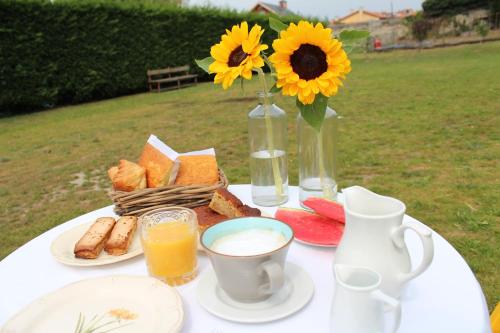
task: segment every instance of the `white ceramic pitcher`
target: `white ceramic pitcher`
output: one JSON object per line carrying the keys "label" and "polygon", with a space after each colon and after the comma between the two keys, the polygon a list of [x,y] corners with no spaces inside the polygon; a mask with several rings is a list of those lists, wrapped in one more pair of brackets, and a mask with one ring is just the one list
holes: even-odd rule
{"label": "white ceramic pitcher", "polygon": [[[367,267],[379,273],[382,277],[381,290],[393,297],[399,297],[404,283],[414,278],[426,270],[432,261],[434,251],[431,231],[424,227],[403,223],[403,218],[406,208],[403,202],[390,197],[379,195],[359,186],[354,186],[349,188],[343,189],[346,224],[344,234],[336,251],[334,263],[355,266]],[[404,239],[404,232],[408,229],[412,230],[418,234],[423,244],[423,260],[415,270],[411,271],[411,262]]]}
{"label": "white ceramic pitcher", "polygon": [[330,333],[383,333],[387,331],[384,328],[384,306],[394,311],[394,324],[390,332],[396,332],[399,327],[401,318],[401,307],[399,301],[386,295],[378,289],[381,282],[381,278],[379,274],[374,271],[365,268],[342,265],[334,265],[335,282],[335,293],[332,303],[330,321]]}

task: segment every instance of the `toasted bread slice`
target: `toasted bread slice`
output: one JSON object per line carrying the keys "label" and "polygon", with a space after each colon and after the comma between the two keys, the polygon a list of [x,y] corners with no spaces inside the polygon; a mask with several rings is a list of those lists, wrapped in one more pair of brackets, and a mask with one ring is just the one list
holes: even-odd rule
{"label": "toasted bread slice", "polygon": [[239,214],[242,214],[239,216],[261,216],[261,212],[258,208],[254,208],[247,205],[242,205],[238,210]]}
{"label": "toasted bread slice", "polygon": [[205,206],[200,206],[193,209],[197,215],[198,223],[199,230],[200,232],[211,226],[228,219],[228,217],[220,214],[212,210],[208,205],[203,205]]}
{"label": "toasted bread slice", "polygon": [[111,233],[112,230],[116,222],[114,218],[110,217],[102,217],[97,219],[95,223],[90,227],[82,237],[76,244],[74,248],[74,253],[76,258],[90,259],[94,259],[98,257]]}
{"label": "toasted bread slice", "polygon": [[243,204],[237,197],[224,188],[218,188],[215,192],[209,205],[210,208],[218,213],[226,216],[230,218],[248,216],[261,216],[260,210]]}
{"label": "toasted bread slice", "polygon": [[121,255],[127,253],[130,245],[134,237],[135,232],[137,228],[137,217],[133,216],[122,216],[116,223],[112,231],[110,236],[105,245],[105,250],[108,254],[113,255]]}

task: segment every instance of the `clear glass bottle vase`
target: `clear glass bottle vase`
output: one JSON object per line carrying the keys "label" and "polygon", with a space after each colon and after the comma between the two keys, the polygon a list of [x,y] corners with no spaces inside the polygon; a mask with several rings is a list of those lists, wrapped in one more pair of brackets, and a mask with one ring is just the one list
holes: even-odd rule
{"label": "clear glass bottle vase", "polygon": [[287,117],[285,112],[274,104],[272,100],[272,94],[258,93],[259,101],[259,105],[248,114],[248,125],[250,156],[250,167],[252,190],[252,199],[255,204],[262,206],[276,206],[286,202],[288,198],[287,142]]}
{"label": "clear glass bottle vase", "polygon": [[300,113],[297,115],[297,133],[298,149],[299,171],[299,199],[301,204],[308,198],[312,196],[336,200],[337,196],[336,163],[338,132],[338,117],[335,111],[328,107],[325,114],[321,129],[319,132],[307,123]]}

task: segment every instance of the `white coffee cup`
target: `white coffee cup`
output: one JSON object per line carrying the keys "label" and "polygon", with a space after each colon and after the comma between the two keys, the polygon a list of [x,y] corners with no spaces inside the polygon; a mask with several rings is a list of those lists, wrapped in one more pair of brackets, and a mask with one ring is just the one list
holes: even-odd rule
{"label": "white coffee cup", "polygon": [[237,301],[244,302],[258,302],[266,299],[283,287],[285,279],[284,272],[285,261],[288,250],[293,238],[293,230],[286,224],[275,219],[259,217],[243,217],[229,220],[219,223],[206,229],[201,236],[201,244],[207,253],[217,277],[218,283],[228,296]]}

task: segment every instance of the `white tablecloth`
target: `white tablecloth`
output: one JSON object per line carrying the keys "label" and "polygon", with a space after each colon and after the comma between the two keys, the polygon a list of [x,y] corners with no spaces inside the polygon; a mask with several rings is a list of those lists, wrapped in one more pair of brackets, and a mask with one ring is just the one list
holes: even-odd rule
{"label": "white tablecloth", "polygon": [[[491,332],[486,302],[480,286],[467,264],[451,245],[438,234],[434,232],[433,237],[435,249],[434,261],[426,272],[409,283],[402,297],[402,321],[398,333],[476,333]],[[80,224],[89,222],[100,216],[112,216],[112,205],[78,217],[46,232],[24,245],[0,262],[0,327],[10,317],[37,298],[70,283],[87,278],[120,274],[139,275],[147,275],[146,267],[142,256],[111,265],[95,267],[73,267],[60,264],[52,258],[49,248],[52,241],[64,231]],[[300,311],[289,317],[270,323],[245,325],[222,320],[208,313],[197,303],[195,295],[197,280],[178,288],[184,302],[185,316],[184,332],[232,333],[237,332],[328,332],[329,312],[334,286],[332,267],[335,249],[313,247],[294,242],[290,248],[288,260],[302,267],[313,279],[315,286],[315,293],[310,303]],[[405,236],[414,265],[420,261],[421,244],[417,236],[410,232]],[[246,203],[252,205],[249,185],[232,185],[229,189]],[[290,199],[286,206],[298,208],[297,187],[290,187]],[[209,268],[209,262],[204,256],[200,256],[199,265],[201,275]],[[259,207],[266,213],[273,214],[276,208]],[[405,215],[405,220],[411,223],[420,224],[414,219]]]}

